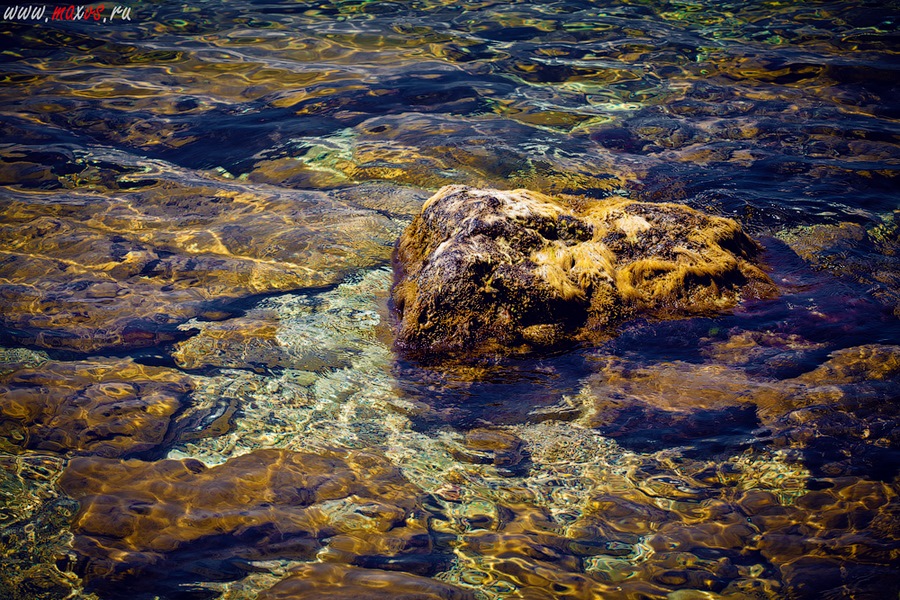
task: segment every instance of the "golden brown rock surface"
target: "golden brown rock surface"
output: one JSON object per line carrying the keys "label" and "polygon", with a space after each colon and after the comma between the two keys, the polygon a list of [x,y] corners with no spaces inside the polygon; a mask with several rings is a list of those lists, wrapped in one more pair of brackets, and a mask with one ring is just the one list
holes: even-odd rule
{"label": "golden brown rock surface", "polygon": [[504,191],[447,186],[431,197],[400,239],[395,257],[396,279],[392,294],[399,320],[396,347],[403,353],[421,359],[448,355],[462,358],[469,354],[519,352],[558,344],[563,341],[606,336],[620,321],[638,314],[661,317],[707,314],[731,308],[744,298],[773,296],[774,284],[753,260],[760,248],[733,220],[706,215],[682,205],[642,203],[619,198],[596,201],[574,198],[555,198],[526,190]]}
{"label": "golden brown rock surface", "polygon": [[864,584],[879,589],[897,589],[892,579],[897,556],[898,497],[894,484],[846,477],[825,480],[823,491],[786,487],[792,481],[791,473],[777,470],[773,479],[763,482],[756,468],[729,461],[722,463],[679,457],[674,467],[664,456],[657,459],[637,456],[622,473],[608,473],[594,485],[578,511],[555,513],[532,506],[511,503],[499,508],[495,515],[469,519],[456,551],[465,567],[453,573],[452,582],[462,581],[479,589],[504,590],[509,598],[556,599],[667,597],[681,593],[687,597],[746,598],[808,598],[835,587],[848,597],[860,588],[860,578],[872,578]]}
{"label": "golden brown rock surface", "polygon": [[191,317],[215,314],[231,301],[256,294],[332,284],[352,269],[385,262],[399,226],[383,214],[325,194],[245,186],[199,178],[176,181],[174,176],[160,174],[160,178],[137,190],[90,190],[14,192],[0,199],[0,325],[16,343],[89,352],[108,347],[143,347],[184,337],[176,327]]}
{"label": "golden brown rock surface", "polygon": [[61,489],[82,504],[74,520],[75,548],[88,562],[86,578],[110,585],[134,575],[164,574],[173,579],[195,577],[204,571],[235,572],[234,561],[276,558],[309,559],[318,555],[321,560],[421,572],[432,571],[432,543],[427,527],[428,513],[420,506],[421,491],[411,483],[387,460],[370,452],[329,450],[313,453],[266,449],[241,455],[210,469],[197,460],[125,461],[89,457],[73,459],[59,480]]}
{"label": "golden brown rock surface", "polygon": [[78,577],[67,568],[74,557],[70,550],[72,537],[68,527],[72,516],[77,509],[77,503],[61,495],[54,484],[65,463],[64,458],[37,454],[13,455],[0,452],[0,566],[0,598],[7,600],[54,600],[70,596],[72,589],[80,584]]}
{"label": "golden brown rock surface", "polygon": [[729,435],[746,437],[755,427],[766,426],[774,444],[795,454],[816,474],[834,476],[874,472],[890,478],[900,447],[900,437],[894,425],[896,389],[900,383],[900,346],[871,344],[834,351],[828,360],[812,370],[792,378],[782,379],[754,376],[732,366],[681,362],[660,363],[639,368],[630,368],[617,358],[598,359],[598,371],[585,380],[585,393],[589,410],[586,423],[625,444],[646,448],[677,446],[698,438],[726,440]]}
{"label": "golden brown rock surface", "polygon": [[[596,193],[624,187],[633,176],[633,164],[623,161],[613,166],[608,155],[589,151],[592,146],[586,129],[573,136],[547,131],[552,127],[567,132],[586,117],[556,114],[557,123],[543,122],[539,115],[526,115],[522,110],[512,109],[513,120],[484,115],[476,121],[461,119],[456,114],[448,115],[407,111],[396,114],[375,114],[347,128],[308,140],[309,144],[302,155],[260,160],[249,174],[250,181],[270,182],[281,186],[326,189],[343,185],[385,181],[433,189],[446,185],[464,183],[478,187],[517,186],[548,193]],[[561,156],[548,148],[523,150],[523,143],[534,135],[535,125],[542,130],[542,136],[552,148],[562,144],[573,144],[582,150]],[[297,111],[301,115],[314,114],[323,107],[317,103]],[[355,102],[350,97],[339,102]]]}
{"label": "golden brown rock surface", "polygon": [[276,315],[253,316],[255,317],[237,317],[218,322],[206,322],[199,333],[188,339],[175,344],[172,356],[178,367],[186,369],[197,369],[212,365],[220,367],[254,368],[258,370],[264,368],[291,366],[290,357],[278,342],[276,335],[278,331],[278,320]]}
{"label": "golden brown rock surface", "polygon": [[88,454],[109,457],[116,457],[142,454],[177,440],[184,430],[197,424],[203,411],[194,411],[188,397],[193,387],[189,378],[172,369],[144,366],[127,359],[93,359],[79,362],[47,362],[34,367],[22,367],[0,375],[0,446],[4,451],[17,453],[26,449],[44,452]]}
{"label": "golden brown rock surface", "polygon": [[312,563],[294,569],[289,577],[259,595],[257,600],[297,600],[326,598],[340,600],[382,599],[387,600],[469,600],[475,597],[472,592],[435,580],[409,574],[329,564],[318,564]]}

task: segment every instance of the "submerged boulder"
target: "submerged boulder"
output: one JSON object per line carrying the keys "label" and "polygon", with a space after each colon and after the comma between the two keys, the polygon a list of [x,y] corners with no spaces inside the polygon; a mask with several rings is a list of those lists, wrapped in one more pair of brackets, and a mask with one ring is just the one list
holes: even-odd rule
{"label": "submerged boulder", "polygon": [[425,494],[384,457],[371,452],[324,449],[316,453],[262,448],[210,468],[195,459],[150,461],[81,457],[73,459],[59,479],[60,488],[81,505],[73,521],[74,549],[85,561],[85,584],[100,591],[115,588],[159,593],[182,582],[209,579],[238,579],[245,574],[246,561],[317,558],[322,561],[427,574],[439,565],[427,524],[430,514],[424,507]]}
{"label": "submerged boulder", "polygon": [[47,361],[33,367],[0,362],[0,370],[10,369],[0,375],[0,451],[18,454],[27,450],[43,453],[94,455],[113,458],[155,454],[174,442],[199,435],[198,430],[219,409],[196,402],[190,395],[194,388],[192,380],[176,370],[142,365],[128,359],[95,358],[77,362]]}
{"label": "submerged boulder", "polygon": [[[219,322],[235,314],[228,306],[253,296],[335,284],[351,272],[381,263],[390,253],[386,247],[401,229],[385,208],[368,209],[355,202],[353,195],[310,191],[281,192],[241,182],[239,186],[174,170],[154,184],[134,190],[48,191],[25,192],[5,190],[0,200],[0,325],[4,338],[20,345],[88,353],[111,349],[150,347],[183,340],[191,334],[177,328],[191,318]],[[393,203],[390,190],[382,192],[382,204]],[[161,171],[170,171],[172,166],[155,165]]]}
{"label": "submerged boulder", "polygon": [[332,564],[308,563],[292,569],[289,576],[276,585],[258,596],[258,600],[303,600],[327,597],[333,600],[473,600],[476,596],[470,591],[438,580],[405,573]]}
{"label": "submerged boulder", "polygon": [[398,319],[397,350],[420,361],[443,357],[461,358],[489,354],[513,354],[555,346],[562,342],[605,338],[617,323],[637,315],[665,318],[714,313],[734,306],[743,299],[774,296],[776,286],[754,261],[761,248],[733,220],[707,215],[680,204],[639,202],[617,197],[599,201],[573,197],[553,197],[525,190],[504,191],[447,185],[430,198],[401,237],[395,255],[395,281],[392,298]]}

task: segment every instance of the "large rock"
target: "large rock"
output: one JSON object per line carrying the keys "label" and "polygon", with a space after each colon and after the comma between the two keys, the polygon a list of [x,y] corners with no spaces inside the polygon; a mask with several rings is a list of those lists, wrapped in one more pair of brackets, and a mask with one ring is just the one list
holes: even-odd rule
{"label": "large rock", "polygon": [[774,296],[775,285],[753,260],[761,248],[732,220],[706,215],[683,205],[645,203],[619,198],[597,201],[571,197],[558,198],[524,190],[505,191],[446,186],[433,196],[401,237],[395,256],[396,280],[392,294],[399,321],[396,349],[417,359],[525,352],[569,341],[605,337],[618,322],[637,314],[663,318],[712,313],[730,308],[743,299]]}

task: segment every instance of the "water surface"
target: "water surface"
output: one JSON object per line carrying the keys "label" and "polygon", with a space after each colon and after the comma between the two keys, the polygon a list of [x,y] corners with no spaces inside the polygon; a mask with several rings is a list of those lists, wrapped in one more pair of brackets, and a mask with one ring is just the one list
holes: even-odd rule
{"label": "water surface", "polygon": [[[255,2],[130,4],[130,19],[66,21],[0,21],[0,549],[0,596],[12,598],[180,598],[377,597],[380,583],[427,598],[882,598],[897,594],[900,557],[898,386],[900,382],[900,241],[897,4],[880,2],[661,2]],[[409,364],[392,353],[388,297],[392,245],[431,192],[450,183],[684,204],[738,220],[766,247],[763,259],[781,294],[775,300],[744,304],[730,314],[665,322],[633,320],[605,345],[503,363],[481,376]]]}

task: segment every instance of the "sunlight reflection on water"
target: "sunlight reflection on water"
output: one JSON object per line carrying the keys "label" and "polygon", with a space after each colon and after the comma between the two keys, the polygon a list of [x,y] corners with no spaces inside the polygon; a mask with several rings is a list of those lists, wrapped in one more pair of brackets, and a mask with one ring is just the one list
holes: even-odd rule
{"label": "sunlight reflection on water", "polygon": [[[0,543],[5,549],[0,596],[59,599],[87,584],[86,597],[250,597],[280,582],[289,597],[377,594],[364,581],[393,572],[396,589],[482,598],[808,598],[897,594],[897,383],[900,371],[897,164],[896,16],[881,2],[658,2],[420,2],[159,2],[132,6],[131,21],[3,21],[0,87],[0,392]],[[715,318],[628,323],[605,345],[499,364],[491,377],[476,378],[400,361],[392,352],[387,302],[392,244],[432,191],[450,183],[677,203],[739,219],[768,248],[765,257],[782,297]],[[242,456],[247,477],[229,474]]]}

